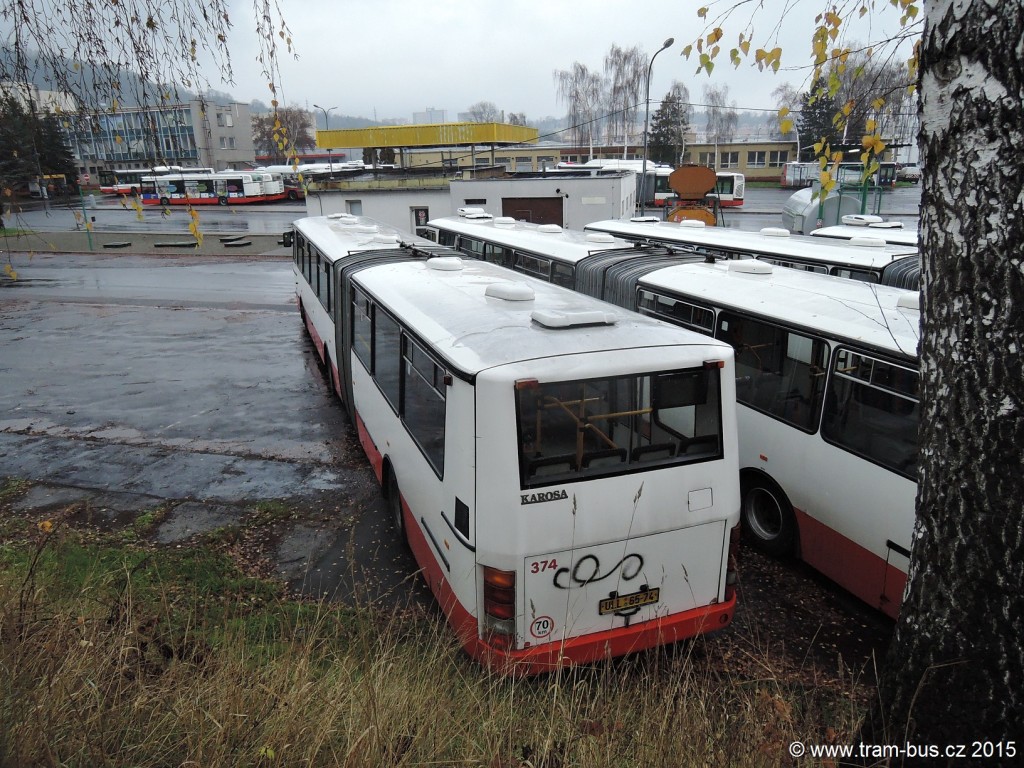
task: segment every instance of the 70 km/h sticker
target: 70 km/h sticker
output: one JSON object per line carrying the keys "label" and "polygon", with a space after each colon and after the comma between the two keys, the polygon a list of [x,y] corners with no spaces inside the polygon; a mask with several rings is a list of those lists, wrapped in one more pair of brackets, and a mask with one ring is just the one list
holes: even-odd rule
{"label": "70 km/h sticker", "polygon": [[534,619],[530,626],[530,633],[534,638],[541,639],[548,637],[554,630],[555,624],[552,618],[548,616],[542,616]]}

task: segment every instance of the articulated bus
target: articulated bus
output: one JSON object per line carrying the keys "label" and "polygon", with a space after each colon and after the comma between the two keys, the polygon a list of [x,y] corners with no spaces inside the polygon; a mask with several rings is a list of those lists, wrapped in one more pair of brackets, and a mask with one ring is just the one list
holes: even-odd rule
{"label": "articulated bus", "polygon": [[603,232],[628,240],[681,247],[718,258],[754,258],[787,267],[912,290],[918,290],[920,283],[920,256],[916,246],[891,244],[881,237],[863,235],[847,240],[838,240],[834,243],[810,236],[791,234],[787,229],[771,227],[755,232],[716,227],[707,227],[700,221],[665,222],[652,217],[639,217],[629,220],[607,220],[590,223],[584,227],[584,231]]}
{"label": "articulated bus", "polygon": [[100,171],[100,190],[102,194],[139,195],[142,187],[141,182],[144,177],[157,176],[162,176],[170,174],[214,174],[214,169],[210,168],[171,166],[158,166],[153,168],[143,169],[113,169]]}
{"label": "articulated bus", "polygon": [[257,171],[222,171],[211,174],[191,174],[185,173],[162,176],[146,176],[141,179],[141,196],[143,204],[158,205],[217,205],[244,204],[282,200],[288,196],[280,175]]}
{"label": "articulated bus", "polygon": [[[583,251],[575,258],[565,256],[567,237],[556,248],[544,249],[544,240],[517,225],[500,228],[455,218],[430,221],[442,240],[459,231],[454,247],[462,247],[462,232],[490,248],[526,251],[532,259],[562,264],[576,290],[728,341],[736,348],[744,529],[755,544],[773,554],[793,553],[866,602],[892,616],[897,614],[905,580],[916,489],[918,408],[917,395],[918,292],[773,265],[770,260],[750,258],[753,249],[661,254],[650,243],[637,243],[633,250]],[[828,245],[816,241],[802,248],[828,250]],[[463,251],[475,256],[479,245]]]}
{"label": "articulated bus", "polygon": [[432,219],[418,229],[424,236],[444,246],[453,248],[472,258],[489,262],[560,285],[571,288],[575,287],[575,272],[579,261],[597,253],[613,250],[634,252],[634,246],[631,242],[598,232],[589,233],[564,229],[558,225],[518,221],[511,217],[495,217],[478,208],[460,208],[456,216]]}
{"label": "articulated bus", "polygon": [[333,388],[345,404],[385,496],[396,534],[408,543],[432,591],[468,654],[493,668],[515,674],[528,674],[637,651],[728,626],[735,610],[732,567],[740,506],[735,431],[733,352],[729,345],[482,261],[463,259],[449,249],[373,228],[364,218],[337,216],[296,220],[292,240],[299,309],[326,362]]}

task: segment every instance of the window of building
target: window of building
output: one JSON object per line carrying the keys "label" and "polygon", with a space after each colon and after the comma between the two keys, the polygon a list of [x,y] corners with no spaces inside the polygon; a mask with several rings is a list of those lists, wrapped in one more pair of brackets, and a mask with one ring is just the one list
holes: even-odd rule
{"label": "window of building", "polygon": [[360,216],[363,213],[361,200],[346,200],[345,202],[346,212],[352,215]]}
{"label": "window of building", "polygon": [[769,167],[780,167],[789,161],[788,158],[788,150],[778,150],[769,152]]}
{"label": "window of building", "polygon": [[747,168],[762,168],[766,167],[766,151],[747,151]]}
{"label": "window of building", "polygon": [[719,154],[720,162],[720,168],[724,169],[731,168],[739,168],[739,151],[734,151],[732,152],[722,152]]}

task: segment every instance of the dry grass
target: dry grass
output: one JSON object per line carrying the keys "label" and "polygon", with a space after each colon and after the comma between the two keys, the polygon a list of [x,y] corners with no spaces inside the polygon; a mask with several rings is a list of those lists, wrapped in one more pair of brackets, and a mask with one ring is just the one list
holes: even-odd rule
{"label": "dry grass", "polygon": [[759,674],[741,676],[721,659],[717,643],[703,640],[626,659],[527,680],[511,680],[491,675],[461,655],[444,623],[433,613],[405,612],[391,615],[288,600],[274,584],[246,578],[217,552],[151,550],[115,542],[83,542],[74,533],[49,531],[30,542],[0,550],[0,765],[33,766],[483,766],[487,768],[636,766],[789,765],[788,742],[848,739],[862,712],[852,686],[808,686],[773,675],[768,660],[758,664]]}

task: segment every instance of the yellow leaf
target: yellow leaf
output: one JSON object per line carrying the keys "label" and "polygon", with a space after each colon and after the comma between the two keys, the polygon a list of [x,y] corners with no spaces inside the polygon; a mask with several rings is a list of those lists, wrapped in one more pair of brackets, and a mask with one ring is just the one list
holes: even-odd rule
{"label": "yellow leaf", "polygon": [[692,45],[686,45],[682,50],[681,55],[688,59],[692,51]]}
{"label": "yellow leaf", "polygon": [[4,271],[7,276],[12,280],[17,280],[18,276],[16,272],[10,263],[4,264]]}
{"label": "yellow leaf", "polygon": [[718,42],[722,37],[724,33],[721,28],[716,28],[707,36],[707,43],[711,45]]}
{"label": "yellow leaf", "polygon": [[793,130],[794,124],[793,120],[789,119],[785,119],[780,122],[780,130],[784,135],[789,133]]}
{"label": "yellow leaf", "polygon": [[697,16],[700,18],[706,18],[708,11],[708,7],[702,7],[697,10]]}
{"label": "yellow leaf", "polygon": [[749,54],[750,42],[749,40],[744,40],[739,43],[739,46],[745,56]]}

